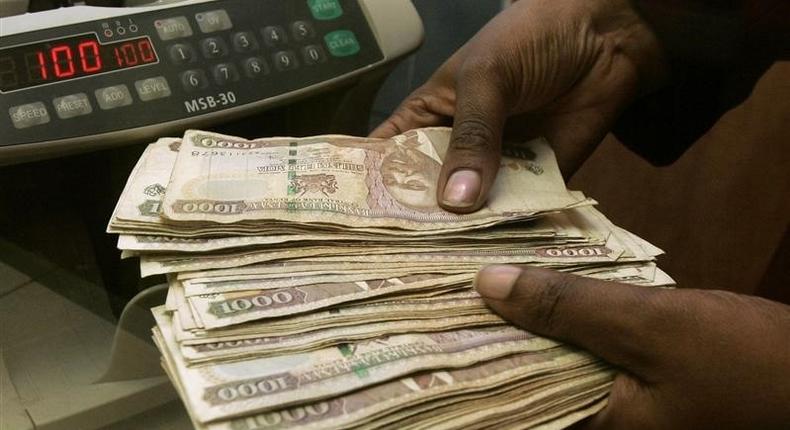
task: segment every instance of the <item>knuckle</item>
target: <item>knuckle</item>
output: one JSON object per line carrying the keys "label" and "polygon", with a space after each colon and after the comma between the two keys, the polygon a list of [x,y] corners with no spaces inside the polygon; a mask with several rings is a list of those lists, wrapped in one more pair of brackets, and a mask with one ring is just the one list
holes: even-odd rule
{"label": "knuckle", "polygon": [[410,112],[414,115],[421,118],[430,117],[437,113],[434,108],[437,103],[433,95],[422,93],[418,93],[413,95],[406,101],[405,106],[406,110]]}
{"label": "knuckle", "polygon": [[562,310],[565,302],[569,299],[572,292],[576,286],[576,280],[573,276],[562,275],[545,284],[538,294],[536,307],[534,316],[540,326],[549,334],[558,332],[562,323]]}
{"label": "knuckle", "polygon": [[497,136],[492,127],[480,116],[473,114],[465,118],[454,126],[454,134],[451,143],[453,150],[460,152],[476,153],[495,151],[498,145],[495,144]]}

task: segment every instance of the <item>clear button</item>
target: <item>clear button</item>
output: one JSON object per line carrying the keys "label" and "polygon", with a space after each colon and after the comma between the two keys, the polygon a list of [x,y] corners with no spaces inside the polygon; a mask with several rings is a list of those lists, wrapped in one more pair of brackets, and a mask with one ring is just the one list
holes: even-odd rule
{"label": "clear button", "polygon": [[92,107],[87,95],[83,92],[53,99],[53,104],[58,117],[62,119],[67,119],[92,113]]}
{"label": "clear button", "polygon": [[126,85],[116,85],[95,90],[95,96],[99,105],[102,110],[107,110],[132,104],[133,100],[130,92]]}
{"label": "clear button", "polygon": [[167,81],[163,76],[159,76],[152,78],[141,80],[135,82],[135,87],[139,97],[143,101],[148,101],[171,96],[171,91]]}
{"label": "clear button", "polygon": [[9,108],[9,115],[16,129],[20,129],[48,123],[50,119],[46,106],[41,102],[34,102]]}

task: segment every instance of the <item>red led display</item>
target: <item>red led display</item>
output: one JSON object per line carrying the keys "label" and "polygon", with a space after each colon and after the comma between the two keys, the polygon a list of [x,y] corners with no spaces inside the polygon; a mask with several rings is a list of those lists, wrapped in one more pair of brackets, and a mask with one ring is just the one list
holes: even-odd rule
{"label": "red led display", "polygon": [[9,48],[0,49],[0,91],[4,92],[101,73],[119,70],[157,62],[158,58],[149,38],[145,36],[129,40],[102,44],[97,39],[95,34],[79,36]]}

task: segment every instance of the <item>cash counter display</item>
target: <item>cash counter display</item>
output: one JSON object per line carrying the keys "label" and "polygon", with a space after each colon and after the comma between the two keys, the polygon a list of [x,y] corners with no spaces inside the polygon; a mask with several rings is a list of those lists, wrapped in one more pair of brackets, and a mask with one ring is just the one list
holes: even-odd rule
{"label": "cash counter display", "polygon": [[12,156],[67,148],[72,152],[154,138],[171,131],[226,121],[347,83],[415,48],[423,38],[419,20],[401,12],[406,1],[354,0],[253,1],[227,0],[186,2],[139,8],[67,8],[63,10],[34,14],[41,21],[53,21],[47,26],[23,17],[4,18],[0,30],[0,130],[5,138],[0,143],[0,164],[14,163]]}

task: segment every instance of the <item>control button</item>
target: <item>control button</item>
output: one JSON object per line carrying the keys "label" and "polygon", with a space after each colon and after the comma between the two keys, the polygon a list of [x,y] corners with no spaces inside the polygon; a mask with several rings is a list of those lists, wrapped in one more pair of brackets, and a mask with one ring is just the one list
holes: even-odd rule
{"label": "control button", "polygon": [[232,24],[227,12],[221,9],[206,12],[202,12],[195,15],[195,18],[202,33],[209,33],[224,30],[232,28]]}
{"label": "control button", "polygon": [[314,18],[318,20],[331,20],[340,17],[343,13],[339,0],[307,0],[308,5]]}
{"label": "control button", "polygon": [[227,46],[223,40],[219,38],[211,37],[213,38],[207,38],[201,41],[201,48],[203,55],[207,58],[214,58],[221,57],[227,55],[228,51]]}
{"label": "control button", "polygon": [[128,89],[127,86],[122,84],[103,88],[95,90],[95,96],[99,105],[102,110],[107,110],[132,104],[133,100],[131,94]]}
{"label": "control button", "polygon": [[221,63],[216,65],[212,68],[212,72],[215,82],[220,85],[224,85],[230,82],[238,81],[239,77],[238,71],[235,65],[230,63]]}
{"label": "control button", "polygon": [[202,70],[189,70],[181,74],[181,80],[184,88],[190,91],[194,91],[206,88],[208,85],[208,80],[205,74]]}
{"label": "control button", "polygon": [[287,37],[284,29],[280,26],[268,26],[263,28],[262,33],[264,41],[268,46],[273,47],[279,46],[287,42]]}
{"label": "control button", "polygon": [[195,50],[189,45],[181,43],[172,45],[169,49],[169,54],[172,61],[176,64],[183,64],[192,62],[196,60]]}
{"label": "control button", "polygon": [[293,51],[281,51],[274,54],[273,57],[275,67],[280,71],[295,69],[298,65],[296,57]]}
{"label": "control button", "polygon": [[295,40],[300,41],[311,38],[313,37],[315,33],[312,24],[306,21],[296,21],[291,24],[291,31]]}
{"label": "control button", "polygon": [[309,45],[302,48],[302,54],[305,64],[310,65],[326,61],[326,56],[321,46],[315,45]]}
{"label": "control button", "polygon": [[77,93],[71,95],[55,98],[53,100],[53,104],[58,117],[62,119],[67,119],[92,113],[92,107],[88,97],[85,93]]}
{"label": "control button", "polygon": [[42,124],[47,124],[50,120],[49,114],[43,102],[38,102],[10,107],[8,111],[15,128],[20,129]]}
{"label": "control button", "polygon": [[268,65],[265,60],[259,57],[252,57],[247,59],[244,63],[244,67],[245,75],[250,78],[256,78],[268,74],[270,71]]}
{"label": "control button", "polygon": [[252,32],[238,32],[233,34],[232,39],[233,46],[235,51],[243,53],[246,52],[250,52],[258,49],[258,44],[256,38]]}
{"label": "control button", "polygon": [[135,81],[135,87],[139,97],[143,101],[148,101],[171,96],[171,91],[167,81],[163,76],[160,76],[151,78]]}
{"label": "control button", "polygon": [[353,32],[346,30],[336,30],[325,35],[324,39],[331,55],[337,57],[343,57],[356,54],[360,50],[360,46]]}
{"label": "control button", "polygon": [[155,20],[154,25],[160,38],[165,41],[180,38],[191,36],[193,33],[190,25],[186,18],[186,17],[181,16],[177,17]]}

